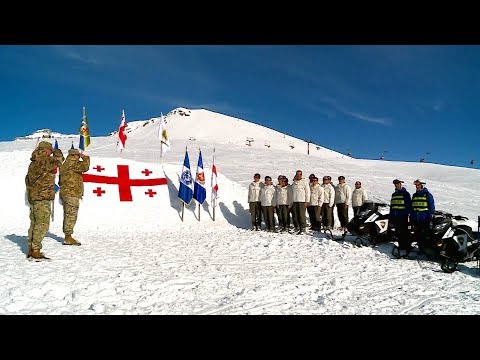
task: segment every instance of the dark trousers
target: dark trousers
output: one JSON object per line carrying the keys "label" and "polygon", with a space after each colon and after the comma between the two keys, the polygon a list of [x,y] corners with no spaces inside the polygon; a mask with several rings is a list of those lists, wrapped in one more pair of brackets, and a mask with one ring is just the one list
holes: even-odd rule
{"label": "dark trousers", "polygon": [[259,201],[257,202],[250,202],[249,204],[249,208],[251,216],[251,221],[252,227],[259,228],[261,228],[262,214],[262,209],[261,202]]}
{"label": "dark trousers", "polygon": [[321,208],[321,221],[323,226],[332,228],[333,226],[333,206],[331,207],[330,208],[329,203],[323,203],[323,204]]}
{"label": "dark trousers", "polygon": [[356,206],[354,207],[353,208],[354,216],[357,216],[360,211],[361,207],[362,206]]}
{"label": "dark trousers", "polygon": [[305,206],[305,202],[293,202],[292,207],[292,211],[293,223],[296,229],[301,230],[306,228],[306,223]]}
{"label": "dark trousers", "polygon": [[320,211],[320,207],[318,206],[309,206],[307,209],[309,216],[311,227],[314,230],[320,230],[320,215],[321,217]]}
{"label": "dark trousers", "polygon": [[274,217],[273,206],[263,206],[263,211],[266,227],[267,230],[274,230]]}
{"label": "dark trousers", "polygon": [[413,223],[414,237],[414,241],[416,241],[418,246],[420,250],[424,251],[425,247],[431,246],[432,245],[427,243],[427,234],[429,230],[430,222],[425,222],[427,223]]}
{"label": "dark trousers", "polygon": [[289,228],[290,224],[290,217],[288,205],[279,205],[277,208],[277,215],[279,223],[279,227],[282,229],[286,230]]}
{"label": "dark trousers", "polygon": [[340,222],[340,226],[342,227],[346,227],[348,223],[348,206],[345,206],[345,203],[338,203],[340,204],[336,204],[337,208],[337,214]]}
{"label": "dark trousers", "polygon": [[411,239],[410,234],[408,228],[408,215],[403,215],[399,216],[392,217],[389,221],[393,226],[395,230],[396,237],[398,242],[398,246],[400,250],[411,250]]}

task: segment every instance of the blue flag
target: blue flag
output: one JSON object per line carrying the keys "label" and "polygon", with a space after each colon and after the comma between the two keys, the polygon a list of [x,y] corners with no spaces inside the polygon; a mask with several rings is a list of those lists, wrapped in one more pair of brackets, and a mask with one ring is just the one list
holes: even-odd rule
{"label": "blue flag", "polygon": [[203,163],[201,151],[200,150],[199,155],[196,176],[195,180],[193,198],[196,200],[201,204],[205,201],[206,195],[205,180],[205,176],[203,167]]}
{"label": "blue flag", "polygon": [[190,164],[188,155],[188,151],[186,150],[182,171],[180,178],[180,185],[179,189],[178,196],[182,201],[188,205],[191,201],[193,196],[193,182],[192,175],[190,169]]}
{"label": "blue flag", "polygon": [[58,143],[56,138],[55,140],[54,149],[58,149]]}

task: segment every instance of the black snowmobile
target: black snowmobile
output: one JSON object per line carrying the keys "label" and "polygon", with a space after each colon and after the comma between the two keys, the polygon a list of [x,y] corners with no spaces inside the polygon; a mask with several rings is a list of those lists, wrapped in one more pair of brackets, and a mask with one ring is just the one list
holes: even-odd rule
{"label": "black snowmobile", "polygon": [[385,203],[370,201],[366,201],[361,207],[358,213],[347,225],[347,231],[344,235],[344,238],[347,232],[357,237],[353,242],[357,245],[368,245],[375,246],[379,243],[389,241],[388,230],[388,220],[390,208],[390,205]]}
{"label": "black snowmobile", "polygon": [[471,227],[464,223],[469,218],[462,216],[452,216],[450,213],[443,213],[438,218],[444,218],[431,229],[435,237],[442,235],[441,240],[441,244],[439,254],[440,258],[441,268],[444,272],[449,273],[456,271],[458,264],[462,262],[477,261],[477,267],[480,268],[480,215],[478,219],[478,227],[476,232],[472,231]]}
{"label": "black snowmobile", "polygon": [[[421,248],[416,244],[418,249],[411,250],[414,253],[420,250],[424,253],[428,260],[432,260],[440,263],[443,271],[449,273],[454,272],[460,262],[472,261],[477,260],[477,266],[480,266],[480,230],[474,233],[471,227],[465,224],[468,218],[460,215],[455,215],[442,211],[436,210],[432,219],[429,229],[425,235],[425,239]],[[394,246],[391,253],[398,258],[398,247]],[[413,226],[411,234],[413,241]],[[390,240],[394,241],[394,237]]]}

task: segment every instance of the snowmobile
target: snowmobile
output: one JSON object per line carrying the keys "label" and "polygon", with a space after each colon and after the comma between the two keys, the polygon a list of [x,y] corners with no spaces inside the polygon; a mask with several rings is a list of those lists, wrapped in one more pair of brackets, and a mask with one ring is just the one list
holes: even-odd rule
{"label": "snowmobile", "polygon": [[443,217],[442,221],[434,226],[432,230],[434,236],[438,236],[442,234],[440,250],[439,253],[442,270],[447,273],[452,273],[457,270],[458,263],[477,260],[477,268],[480,268],[480,215],[478,218],[478,227],[476,232],[472,231],[471,227],[464,222],[469,218],[462,216],[453,216],[448,213],[444,213],[439,217]]}
{"label": "snowmobile", "polygon": [[[471,227],[465,223],[469,220],[467,217],[459,215],[453,215],[447,212],[436,210],[432,218],[429,229],[426,233],[422,246],[416,245],[418,249],[411,251],[414,253],[420,251],[424,253],[427,259],[439,262],[443,271],[449,273],[454,272],[460,262],[464,262],[477,260],[477,266],[480,267],[480,228],[477,232],[473,232]],[[398,247],[394,246],[391,254],[398,258]],[[414,225],[410,227],[412,240],[414,239]],[[394,236],[389,240],[394,241]],[[405,257],[410,258],[410,254]]]}
{"label": "snowmobile", "polygon": [[388,234],[388,220],[390,208],[390,205],[382,202],[366,201],[361,207],[358,213],[347,225],[347,232],[344,233],[343,237],[344,239],[348,232],[357,238],[353,241],[357,245],[368,245],[375,246],[379,243],[383,242],[390,241]]}

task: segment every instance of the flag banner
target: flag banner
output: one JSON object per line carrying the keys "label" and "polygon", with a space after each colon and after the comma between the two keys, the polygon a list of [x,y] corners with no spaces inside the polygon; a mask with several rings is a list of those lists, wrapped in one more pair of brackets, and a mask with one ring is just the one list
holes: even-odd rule
{"label": "flag banner", "polygon": [[73,144],[73,140],[72,142],[70,150],[71,149],[75,149]]}
{"label": "flag banner", "polygon": [[91,165],[89,170],[82,175],[84,183],[84,196],[83,198],[85,202],[105,203],[117,203],[128,202],[145,203],[158,202],[158,200],[169,202],[169,196],[166,177],[163,170],[156,165],[133,162],[130,164],[125,160],[120,163],[116,162],[115,159],[91,159]]}
{"label": "flag banner", "polygon": [[180,184],[179,189],[178,196],[184,203],[188,205],[191,201],[193,197],[193,181],[190,166],[188,152],[186,149],[185,156],[182,171],[180,178]]}
{"label": "flag banner", "polygon": [[[107,224],[116,227],[120,233],[124,229],[130,228],[132,223],[142,226],[165,224],[172,211],[167,179],[161,165],[124,159],[119,157],[100,158],[90,156],[90,169],[82,175],[84,186],[84,192],[80,205],[77,226],[81,228],[89,228],[92,223]],[[63,219],[63,206],[57,206],[60,197],[56,195],[55,212],[55,219]]]}
{"label": "flag banner", "polygon": [[211,179],[211,203],[212,207],[216,207],[217,206],[218,192],[218,183],[217,176],[216,161],[216,157],[214,153],[213,157],[213,161]]}
{"label": "flag banner", "polygon": [[170,142],[167,134],[165,120],[165,119],[162,113],[159,126],[158,137],[160,139],[161,143],[161,156],[163,157],[166,153],[166,152],[170,150]]}
{"label": "flag banner", "polygon": [[203,163],[201,151],[199,151],[199,156],[198,160],[196,176],[195,180],[193,198],[199,202],[201,205],[205,201],[206,195],[205,180],[205,176],[203,167]]}
{"label": "flag banner", "polygon": [[124,110],[122,110],[122,115],[120,124],[118,132],[117,151],[121,151],[125,148],[126,140],[127,140],[126,129],[127,124],[126,123]]}
{"label": "flag banner", "polygon": [[83,116],[81,124],[79,131],[80,137],[79,146],[79,150],[80,148],[83,152],[90,144],[90,135],[87,117],[85,107],[83,107]]}

